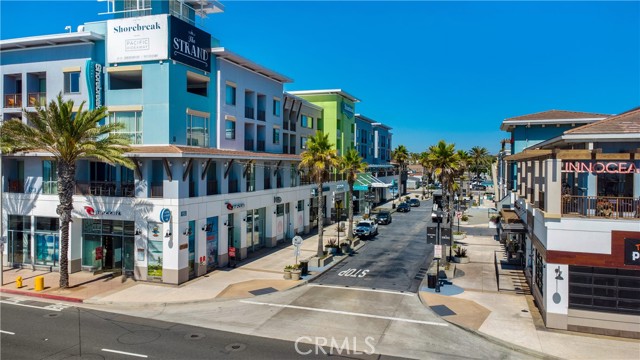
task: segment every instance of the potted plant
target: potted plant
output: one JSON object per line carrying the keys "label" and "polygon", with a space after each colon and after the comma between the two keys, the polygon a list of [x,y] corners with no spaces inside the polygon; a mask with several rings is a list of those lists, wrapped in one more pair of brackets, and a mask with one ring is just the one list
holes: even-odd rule
{"label": "potted plant", "polygon": [[494,215],[493,214],[490,218],[489,225],[490,228],[496,228],[497,226],[498,220],[498,216]]}
{"label": "potted plant", "polygon": [[469,218],[469,216],[465,214],[463,214],[460,219],[460,224],[464,224],[464,225],[468,224]]}
{"label": "potted plant", "polygon": [[299,264],[292,265],[291,275],[292,279],[292,280],[296,281],[300,280],[301,274],[301,270]]}
{"label": "potted plant", "polygon": [[463,240],[465,237],[465,232],[457,231],[456,230],[453,234],[453,238],[455,242],[456,241]]}
{"label": "potted plant", "polygon": [[453,261],[457,263],[469,263],[469,259],[467,255],[467,249],[461,246],[459,246],[455,248]]}
{"label": "potted plant", "polygon": [[335,255],[337,254],[338,246],[339,248],[338,243],[336,239],[332,238],[333,239],[329,239],[327,244],[324,246],[331,255]]}
{"label": "potted plant", "polygon": [[284,279],[287,280],[291,280],[292,278],[292,274],[293,266],[291,265],[286,265],[284,268]]}
{"label": "potted plant", "polygon": [[341,251],[343,254],[347,254],[349,253],[350,243],[346,241],[345,241],[340,244]]}

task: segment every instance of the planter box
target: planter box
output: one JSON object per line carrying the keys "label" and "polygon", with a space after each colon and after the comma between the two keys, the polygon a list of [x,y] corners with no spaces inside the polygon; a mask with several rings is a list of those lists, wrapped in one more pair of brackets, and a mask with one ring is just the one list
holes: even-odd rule
{"label": "planter box", "polygon": [[497,223],[490,221],[489,222],[489,226],[487,227],[492,228],[497,228]]}
{"label": "planter box", "polygon": [[333,261],[333,255],[329,255],[321,259],[316,256],[313,257],[309,259],[309,265],[312,266],[319,267],[323,267],[327,265]]}
{"label": "planter box", "polygon": [[291,280],[292,278],[292,272],[290,271],[284,271],[284,279],[287,280]]}
{"label": "planter box", "polygon": [[301,274],[301,270],[295,270],[291,272],[291,279],[295,281],[296,281],[300,280]]}
{"label": "planter box", "polygon": [[454,256],[453,259],[454,262],[456,263],[465,264],[470,262],[469,257],[458,257]]}
{"label": "planter box", "polygon": [[465,236],[464,234],[460,235],[455,235],[454,233],[453,238],[453,240],[456,241],[462,240],[466,237]]}

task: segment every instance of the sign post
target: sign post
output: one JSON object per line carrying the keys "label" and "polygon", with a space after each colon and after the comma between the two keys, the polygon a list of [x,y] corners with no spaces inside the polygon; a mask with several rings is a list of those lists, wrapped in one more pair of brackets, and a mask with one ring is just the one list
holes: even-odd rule
{"label": "sign post", "polygon": [[460,231],[460,220],[462,216],[462,212],[461,211],[457,211],[456,213],[456,217],[458,221],[457,230],[458,234]]}
{"label": "sign post", "polygon": [[300,247],[303,241],[303,239],[299,236],[294,236],[292,240],[292,244],[294,247],[295,263],[297,266],[298,262],[298,257],[300,254]]}

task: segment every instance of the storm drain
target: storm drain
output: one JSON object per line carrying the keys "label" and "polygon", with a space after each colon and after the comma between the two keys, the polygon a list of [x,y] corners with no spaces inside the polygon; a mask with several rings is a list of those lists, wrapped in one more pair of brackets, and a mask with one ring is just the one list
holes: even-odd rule
{"label": "storm drain", "polygon": [[204,334],[198,333],[190,333],[192,334],[187,334],[183,337],[187,340],[199,340],[204,338],[205,336]]}
{"label": "storm drain", "polygon": [[419,270],[414,277],[415,280],[420,280],[424,279],[424,278],[426,274],[428,269],[426,268],[420,268]]}

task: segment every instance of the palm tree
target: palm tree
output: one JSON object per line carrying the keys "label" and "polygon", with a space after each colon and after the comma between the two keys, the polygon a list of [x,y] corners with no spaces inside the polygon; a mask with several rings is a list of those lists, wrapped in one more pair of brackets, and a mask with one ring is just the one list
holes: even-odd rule
{"label": "palm tree", "polygon": [[[406,164],[409,159],[409,153],[407,149],[404,145],[400,145],[392,151],[391,155],[394,161],[399,164],[400,174],[400,182],[402,182],[403,177],[406,171]],[[399,189],[405,191],[407,189]]]}
{"label": "palm tree", "polygon": [[453,180],[459,166],[459,160],[455,150],[455,144],[447,144],[444,140],[440,140],[436,145],[430,147],[428,158],[432,165],[434,170],[434,174],[439,178],[443,191],[452,191],[454,187],[454,182]]}
{"label": "palm tree", "polygon": [[479,176],[481,172],[485,169],[487,165],[491,164],[491,159],[488,151],[485,147],[481,147],[475,146],[469,151],[469,155],[471,158],[471,162],[474,166],[475,171],[477,176]]}
{"label": "palm tree", "polygon": [[341,172],[345,175],[349,187],[348,200],[348,216],[349,220],[348,233],[348,239],[353,241],[353,192],[354,192],[353,188],[359,173],[365,172],[368,165],[363,160],[355,149],[351,149],[340,158],[340,164]]}
{"label": "palm tree", "polygon": [[470,179],[470,167],[469,165],[471,161],[471,157],[470,156],[466,151],[462,150],[458,150],[456,153],[457,157],[458,155],[459,166],[458,166],[460,181],[460,190],[462,187],[462,183],[465,171],[465,169],[468,173],[469,181]]}
{"label": "palm tree", "polygon": [[331,169],[338,166],[338,158],[337,153],[330,142],[328,134],[324,134],[318,131],[315,136],[309,137],[307,143],[307,150],[301,153],[301,162],[298,168],[307,170],[310,176],[315,182],[318,188],[317,192],[318,200],[318,240],[317,257],[323,256],[323,183],[328,180]]}
{"label": "palm tree", "polygon": [[129,151],[129,140],[126,136],[115,132],[124,128],[124,124],[118,123],[99,125],[106,115],[106,108],[102,107],[94,110],[84,110],[84,101],[74,113],[74,102],[70,100],[64,101],[60,93],[47,107],[38,107],[35,112],[22,111],[27,121],[15,118],[6,122],[0,126],[0,138],[2,151],[10,153],[21,152],[44,151],[50,153],[57,163],[57,179],[59,203],[56,210],[59,216],[60,230],[60,289],[69,287],[68,251],[69,245],[69,227],[73,205],[73,198],[76,182],[75,176],[77,160],[85,158],[93,158],[112,165],[119,164],[133,169],[133,162],[123,155]]}

